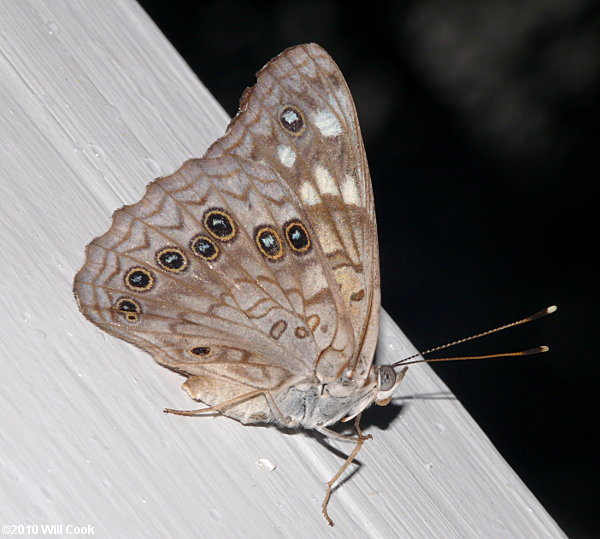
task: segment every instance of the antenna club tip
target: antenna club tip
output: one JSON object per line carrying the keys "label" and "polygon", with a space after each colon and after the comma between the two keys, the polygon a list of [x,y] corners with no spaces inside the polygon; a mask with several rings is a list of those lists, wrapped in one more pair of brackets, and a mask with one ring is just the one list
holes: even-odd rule
{"label": "antenna club tip", "polygon": [[539,311],[528,317],[525,321],[532,321],[542,317],[553,313],[557,310],[557,306],[556,305],[552,305],[552,306],[546,308]]}
{"label": "antenna club tip", "polygon": [[521,355],[531,355],[535,354],[542,353],[549,351],[549,347],[544,345],[535,348],[524,351]]}

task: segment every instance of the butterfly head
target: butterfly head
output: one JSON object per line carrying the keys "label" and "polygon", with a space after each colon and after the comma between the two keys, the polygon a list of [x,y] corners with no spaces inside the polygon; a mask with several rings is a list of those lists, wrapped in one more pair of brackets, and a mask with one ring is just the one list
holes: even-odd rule
{"label": "butterfly head", "polygon": [[403,368],[400,372],[396,372],[392,366],[388,365],[375,365],[372,369],[376,369],[377,379],[377,393],[375,399],[375,404],[382,406],[389,404],[397,388],[402,381],[408,368],[407,367]]}

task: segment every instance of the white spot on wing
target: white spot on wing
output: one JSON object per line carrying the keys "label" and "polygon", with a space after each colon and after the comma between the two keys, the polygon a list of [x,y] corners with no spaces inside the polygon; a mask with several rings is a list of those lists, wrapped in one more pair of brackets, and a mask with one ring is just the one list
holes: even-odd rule
{"label": "white spot on wing", "polygon": [[279,158],[282,164],[290,169],[294,165],[296,157],[296,153],[288,146],[284,145],[280,145],[277,149]]}
{"label": "white spot on wing", "polygon": [[327,169],[320,165],[317,165],[314,170],[314,174],[320,194],[330,194],[339,196],[339,191],[335,182],[333,178]]}
{"label": "white spot on wing", "polygon": [[291,124],[299,120],[299,118],[296,112],[292,109],[288,109],[283,113],[282,117],[286,123]]}
{"label": "white spot on wing", "polygon": [[319,204],[322,202],[318,194],[310,182],[304,182],[301,187],[300,191],[300,195],[303,202],[309,205],[314,205]]}
{"label": "white spot on wing", "polygon": [[342,127],[338,119],[334,113],[329,110],[323,110],[314,115],[313,120],[315,124],[323,136],[328,137],[334,137],[340,135],[342,131]]}
{"label": "white spot on wing", "polygon": [[355,179],[351,175],[346,175],[345,181],[342,186],[342,198],[346,204],[353,204],[359,206],[360,204],[360,199]]}
{"label": "white spot on wing", "polygon": [[350,103],[348,97],[349,99],[348,93],[341,89],[335,92],[335,97],[338,104],[337,106],[341,108],[342,111],[351,111],[353,108],[351,101]]}
{"label": "white spot on wing", "polygon": [[311,298],[323,290],[327,290],[329,285],[322,271],[312,271],[305,277],[305,281],[303,284],[303,289],[305,296]]}

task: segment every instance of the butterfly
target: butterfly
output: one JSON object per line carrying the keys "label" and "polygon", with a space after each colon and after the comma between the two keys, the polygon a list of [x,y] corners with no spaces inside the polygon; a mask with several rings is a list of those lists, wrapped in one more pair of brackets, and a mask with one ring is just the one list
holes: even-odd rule
{"label": "butterfly", "polygon": [[[407,370],[373,364],[380,318],[380,286],[377,230],[371,182],[355,107],[347,84],[333,59],[317,44],[306,44],[287,49],[257,72],[257,83],[243,93],[238,114],[230,123],[224,136],[213,143],[202,158],[187,161],[175,172],[152,182],[139,202],[115,211],[110,229],[88,245],[84,264],[74,279],[74,293],[82,313],[98,327],[149,352],[158,363],[187,377],[183,387],[191,398],[209,406],[201,410],[176,412],[188,415],[216,412],[247,424],[271,423],[279,427],[313,429],[329,437],[355,440],[356,448],[328,485],[322,512],[330,524],[327,508],[332,486],[366,440],[357,422],[362,411],[374,403],[387,405]],[[344,436],[327,428],[335,423],[356,418],[357,437]]]}

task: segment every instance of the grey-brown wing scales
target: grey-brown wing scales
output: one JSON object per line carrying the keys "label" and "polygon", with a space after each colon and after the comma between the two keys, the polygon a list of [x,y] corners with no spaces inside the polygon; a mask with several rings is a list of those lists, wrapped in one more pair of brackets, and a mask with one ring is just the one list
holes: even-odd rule
{"label": "grey-brown wing scales", "polygon": [[335,361],[326,363],[332,377],[336,375],[352,355],[355,343],[333,278],[304,213],[290,189],[271,168],[234,157],[227,157],[190,160],[172,175],[151,183],[141,201],[115,212],[111,229],[88,246],[85,264],[75,278],[74,290],[82,312],[99,327],[150,352],[158,362],[188,375],[208,376],[253,388],[274,389],[291,376],[311,377],[324,350],[336,350]]}
{"label": "grey-brown wing scales", "polygon": [[289,48],[267,64],[257,75],[257,84],[245,92],[240,103],[240,111],[229,127],[225,135],[211,146],[205,156],[236,155],[269,165],[290,185],[300,200],[326,256],[340,289],[346,310],[349,314],[356,341],[362,349],[357,355],[360,373],[365,374],[371,362],[378,334],[380,295],[377,235],[371,183],[356,112],[350,92],[340,70],[328,54],[315,43]]}

